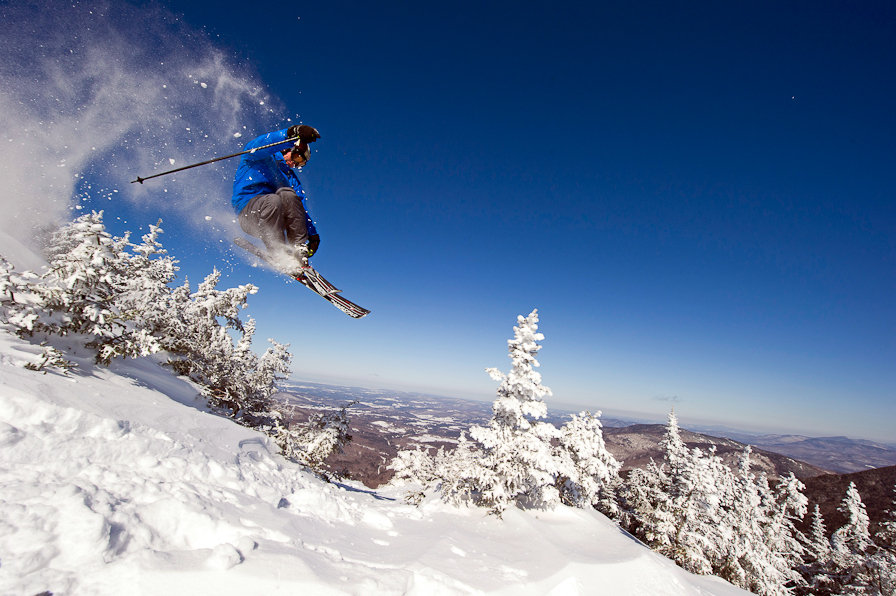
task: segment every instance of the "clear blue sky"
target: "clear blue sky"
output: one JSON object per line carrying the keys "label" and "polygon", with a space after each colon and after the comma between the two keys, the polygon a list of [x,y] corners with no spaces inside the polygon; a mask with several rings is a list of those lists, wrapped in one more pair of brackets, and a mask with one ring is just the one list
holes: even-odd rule
{"label": "clear blue sky", "polygon": [[[183,52],[219,52],[226,72],[239,75],[269,97],[236,139],[229,128],[207,145],[193,137],[198,126],[213,129],[220,107],[199,116],[177,110],[179,127],[163,131],[172,148],[190,141],[194,160],[237,151],[253,135],[303,120],[322,132],[303,178],[323,241],[315,266],[373,314],[360,322],[349,319],[313,295],[222,251],[227,234],[198,233],[165,201],[85,200],[136,228],[164,217],[167,244],[191,278],[222,266],[229,286],[250,281],[262,289],[250,302],[261,345],[268,335],[292,344],[297,378],[491,399],[496,385],[482,371],[487,365],[507,369],[506,344],[516,317],[538,307],[544,334],[541,373],[555,395],[549,402],[662,418],[673,404],[682,422],[719,421],[735,427],[896,440],[896,181],[896,6],[891,2],[636,2],[282,3],[266,6],[201,1],[166,3],[185,30],[207,40]],[[166,72],[167,62],[153,58],[174,42],[174,25],[149,39],[124,18],[90,13],[93,24],[121,32],[153,77]],[[203,210],[226,212],[234,162],[209,167],[217,178],[204,188]],[[164,186],[168,200],[197,195],[185,174],[138,192],[153,193]],[[126,182],[147,172],[122,167],[103,175],[103,187],[134,193]],[[127,144],[130,150],[152,153],[144,138]],[[166,106],[160,103],[152,117],[162,122]]]}

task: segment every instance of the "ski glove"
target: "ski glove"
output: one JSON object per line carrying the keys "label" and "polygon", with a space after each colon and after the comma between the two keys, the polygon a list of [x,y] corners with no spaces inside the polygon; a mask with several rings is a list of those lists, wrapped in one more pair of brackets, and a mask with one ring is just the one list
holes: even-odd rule
{"label": "ski glove", "polygon": [[309,236],[308,247],[309,252],[308,253],[309,257],[316,253],[320,244],[320,236],[316,234]]}
{"label": "ski glove", "polygon": [[293,125],[287,129],[287,136],[291,138],[298,136],[302,143],[310,143],[315,141],[320,138],[319,132],[313,127],[306,125]]}

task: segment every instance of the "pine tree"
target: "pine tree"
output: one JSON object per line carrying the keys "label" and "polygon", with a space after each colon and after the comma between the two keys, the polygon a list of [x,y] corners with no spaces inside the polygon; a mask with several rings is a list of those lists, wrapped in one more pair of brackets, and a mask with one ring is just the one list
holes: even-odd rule
{"label": "pine tree", "polygon": [[126,259],[122,254],[128,238],[114,238],[104,229],[102,211],[84,215],[64,226],[52,235],[48,248],[49,270],[46,276],[48,282],[38,287],[43,309],[50,314],[40,317],[39,330],[60,335],[83,332],[101,339],[112,337],[126,327],[114,302],[119,280],[126,275]]}
{"label": "pine tree", "polygon": [[773,566],[777,572],[780,584],[792,587],[801,586],[804,582],[799,570],[805,555],[805,538],[795,525],[804,518],[807,512],[808,500],[803,493],[806,486],[791,473],[780,479],[768,503],[767,510],[766,541]]}
{"label": "pine tree", "polygon": [[470,503],[489,508],[490,512],[500,516],[509,506],[548,509],[562,503],[579,507],[589,507],[597,503],[604,511],[616,512],[615,497],[609,485],[616,480],[620,465],[606,449],[598,416],[584,412],[574,417],[561,430],[542,420],[548,411],[542,397],[552,394],[550,389],[542,384],[536,356],[544,336],[538,332],[538,310],[533,310],[527,317],[519,316],[508,346],[512,367],[506,375],[493,368],[487,370],[491,377],[500,383],[493,406],[493,415],[487,426],[474,426],[460,436],[457,447],[451,451],[440,450],[432,456],[420,450],[400,451],[389,467],[396,471],[396,479],[410,481],[424,485],[407,496],[416,503],[430,486],[436,485],[444,500],[452,504]]}
{"label": "pine tree", "polygon": [[331,454],[343,452],[344,446],[352,440],[346,409],[357,402],[353,402],[343,407],[337,412],[311,414],[305,424],[283,424],[279,420],[271,433],[280,446],[284,456],[308,467],[327,480],[330,476],[324,462]]}
{"label": "pine tree", "polygon": [[832,549],[823,517],[817,504],[813,508],[811,526],[806,541],[804,561],[799,567],[803,577],[805,590],[799,589],[797,593],[819,596],[825,594],[830,594],[835,582],[830,575],[832,568]]}
{"label": "pine tree", "polygon": [[561,462],[559,467],[566,472],[557,478],[556,483],[563,503],[577,507],[589,507],[602,500],[601,509],[605,511],[616,507],[608,492],[608,485],[617,475],[621,465],[605,447],[599,413],[580,412],[562,427],[555,455]]}
{"label": "pine tree", "polygon": [[[873,556],[867,559],[868,586],[880,594],[896,595],[896,499],[894,499],[892,508],[887,511],[888,515],[881,524],[876,535],[877,540],[876,551]],[[893,490],[896,492],[896,485]]]}
{"label": "pine tree", "polygon": [[665,490],[668,495],[671,517],[670,534],[661,540],[662,545],[658,550],[690,571],[697,573],[711,573],[715,544],[713,537],[718,525],[714,517],[718,508],[718,497],[708,461],[699,449],[690,450],[681,438],[677,418],[673,410],[669,415],[666,433],[660,444],[664,451],[664,466],[668,480]]}
{"label": "pine tree", "polygon": [[785,594],[789,591],[784,587],[786,580],[776,566],[774,552],[766,542],[768,535],[767,528],[771,522],[769,516],[770,504],[774,500],[764,475],[757,478],[751,470],[751,448],[747,445],[739,462],[738,471],[733,483],[733,500],[727,513],[724,524],[726,538],[721,545],[721,555],[715,566],[718,575],[736,585],[759,594]]}
{"label": "pine tree", "polygon": [[[887,511],[887,517],[881,523],[878,531],[876,535],[879,540],[881,547],[896,552],[896,497],[892,503],[892,508]],[[896,494],[896,485],[894,485],[894,494]]]}
{"label": "pine tree", "polygon": [[866,563],[872,543],[869,531],[869,519],[860,495],[853,481],[851,482],[838,510],[846,515],[847,521],[843,526],[834,532],[831,538],[834,568],[837,574],[836,583],[841,590],[851,594],[862,594],[870,592]]}
{"label": "pine tree", "polygon": [[865,552],[871,543],[869,528],[869,519],[863,502],[854,482],[850,482],[845,496],[838,510],[847,516],[847,522],[832,535],[832,546],[835,554],[844,555],[859,555]]}
{"label": "pine tree", "polygon": [[550,508],[559,503],[559,492],[553,484],[560,471],[550,442],[560,436],[554,425],[537,420],[545,417],[547,412],[543,397],[551,394],[550,389],[541,383],[541,376],[534,368],[540,366],[535,356],[541,347],[538,342],[545,338],[539,331],[537,310],[533,310],[528,317],[519,316],[513,339],[507,341],[512,368],[506,375],[493,368],[486,370],[491,377],[500,382],[493,408],[493,416],[487,427],[475,426],[470,429],[470,436],[479,454],[478,465],[469,492],[479,504],[486,506],[499,515],[512,503],[535,508]]}
{"label": "pine tree", "polygon": [[34,333],[34,327],[40,317],[41,297],[35,292],[35,288],[40,282],[40,278],[32,272],[26,271],[20,274],[16,272],[14,266],[0,255],[0,321],[8,323],[21,335],[28,335]]}

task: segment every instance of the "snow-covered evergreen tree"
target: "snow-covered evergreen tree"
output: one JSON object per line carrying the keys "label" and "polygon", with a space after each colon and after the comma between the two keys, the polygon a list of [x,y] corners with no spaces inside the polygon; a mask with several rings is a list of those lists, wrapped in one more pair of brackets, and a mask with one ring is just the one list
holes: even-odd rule
{"label": "snow-covered evergreen tree", "polygon": [[[613,497],[605,488],[620,466],[605,448],[598,417],[582,413],[561,430],[542,420],[548,411],[542,397],[552,394],[542,383],[536,356],[544,336],[538,332],[537,309],[526,317],[520,316],[508,346],[512,367],[506,375],[492,368],[486,370],[499,384],[493,408],[493,415],[487,426],[474,426],[460,437],[457,448],[430,456],[420,451],[400,452],[390,466],[397,474],[397,479],[415,481],[427,486],[436,485],[445,500],[453,504],[470,503],[489,508],[491,512],[499,515],[511,505],[535,508],[552,508],[562,501],[578,506],[590,506],[596,501],[603,501],[605,509],[613,508],[606,502]],[[412,498],[417,499],[421,491],[414,491]]]}
{"label": "snow-covered evergreen tree", "polygon": [[869,528],[869,519],[863,502],[854,482],[850,482],[845,496],[838,510],[845,514],[847,518],[847,522],[832,535],[831,542],[835,555],[860,555],[866,551],[871,543]]}
{"label": "snow-covered evergreen tree", "polygon": [[[866,574],[868,578],[868,586],[880,594],[896,595],[896,499],[894,499],[892,508],[888,510],[886,518],[882,521],[876,534],[877,541],[874,555],[866,560]],[[896,493],[896,485],[893,492]]]}
{"label": "snow-covered evergreen tree", "polygon": [[673,506],[668,490],[669,478],[662,466],[652,460],[644,469],[637,468],[631,471],[619,490],[618,497],[620,508],[620,519],[623,526],[653,549],[658,551],[670,549],[672,543],[671,538],[675,533]]}
{"label": "snow-covered evergreen tree", "polygon": [[18,273],[10,262],[0,255],[0,322],[9,323],[19,334],[31,334],[34,330],[34,326],[40,318],[41,296],[36,292],[36,288],[40,282],[39,276],[29,271]]}
{"label": "snow-covered evergreen tree", "polygon": [[541,347],[538,342],[545,338],[539,331],[537,310],[533,310],[528,317],[518,316],[518,325],[514,327],[514,338],[508,341],[512,369],[506,375],[493,368],[486,370],[491,377],[500,382],[493,408],[493,417],[487,426],[475,426],[470,429],[470,436],[479,454],[478,467],[470,481],[475,481],[468,491],[476,501],[498,514],[514,503],[537,508],[550,508],[559,503],[559,492],[554,485],[560,470],[550,441],[560,436],[554,425],[537,420],[546,416],[547,409],[542,397],[551,394],[550,389],[542,384],[540,375],[535,369],[539,364],[535,356]]}
{"label": "snow-covered evergreen tree", "polygon": [[832,567],[832,549],[823,517],[817,504],[813,508],[811,527],[807,537],[803,564],[799,567],[804,579],[804,589],[798,590],[798,593],[815,595],[830,594],[835,582],[831,577]]}
{"label": "snow-covered evergreen tree", "polygon": [[[188,281],[172,290],[177,266],[160,244],[161,225],[152,226],[139,244],[130,244],[127,233],[122,239],[110,236],[102,221],[102,212],[92,212],[65,225],[51,236],[47,250],[49,269],[45,276],[17,272],[0,256],[0,316],[22,336],[32,336],[41,341],[52,335],[69,335],[95,350],[97,363],[108,364],[113,358],[142,356],[165,351],[170,367],[196,381],[213,404],[226,408],[240,423],[276,434],[282,430],[281,406],[272,399],[277,379],[288,373],[291,356],[286,345],[275,343],[259,357],[252,349],[255,321],[242,322],[238,315],[256,289],[252,284],[224,290],[216,288],[221,274],[214,270],[193,292]],[[314,465],[326,450],[336,448],[348,437],[343,417],[315,419],[300,435],[291,435],[290,449],[300,449]],[[41,359],[28,366],[44,372],[48,366],[65,369],[71,366],[55,346],[47,346]]]}
{"label": "snow-covered evergreen tree", "polygon": [[121,279],[127,275],[127,259],[123,254],[128,238],[114,238],[105,230],[101,211],[84,215],[57,230],[51,237],[47,252],[49,263],[48,282],[37,287],[41,295],[41,306],[45,313],[40,318],[38,330],[61,335],[85,332],[101,341],[117,335],[127,327],[114,301]]}
{"label": "snow-covered evergreen tree", "polygon": [[791,588],[801,579],[796,571],[786,566],[787,557],[780,549],[781,538],[772,532],[776,512],[781,510],[764,474],[757,477],[751,470],[751,449],[748,445],[743,452],[733,484],[733,499],[723,522],[725,539],[721,542],[720,557],[714,566],[716,574],[739,586],[759,594],[768,595],[781,595],[791,593]]}
{"label": "snow-covered evergreen tree", "polygon": [[602,502],[601,510],[613,509],[616,505],[608,492],[608,486],[617,475],[621,465],[605,447],[599,413],[580,412],[561,428],[556,453],[561,462],[560,468],[568,472],[557,478],[557,486],[563,502],[576,507],[588,507]]}
{"label": "snow-covered evergreen tree", "polygon": [[132,251],[127,260],[126,272],[116,281],[117,289],[115,302],[123,321],[129,322],[129,328],[118,336],[93,342],[98,346],[98,361],[108,363],[112,358],[142,356],[161,351],[163,347],[156,332],[161,323],[171,317],[172,309],[170,284],[174,281],[177,269],[176,261],[167,255],[157,238],[162,232],[160,220],[156,225],[150,226],[150,232],[144,235],[140,244],[128,246]]}
{"label": "snow-covered evergreen tree", "polygon": [[331,476],[324,462],[332,453],[341,453],[348,442],[352,440],[346,409],[356,402],[352,402],[335,412],[311,414],[306,423],[284,423],[279,416],[269,432],[278,443],[284,456],[308,467],[326,480]]}
{"label": "snow-covered evergreen tree", "polygon": [[802,492],[806,486],[791,473],[781,478],[767,501],[766,512],[767,525],[765,527],[766,542],[768,546],[772,564],[777,571],[782,584],[791,587],[801,586],[804,582],[799,570],[805,556],[805,538],[796,526],[806,515],[809,501]]}
{"label": "snow-covered evergreen tree", "polygon": [[854,482],[851,482],[838,510],[848,517],[846,523],[834,532],[831,538],[833,561],[838,589],[847,594],[861,594],[872,593],[868,585],[870,580],[868,576],[866,562],[870,555],[869,548],[872,544],[869,528],[869,519],[863,502]]}
{"label": "snow-covered evergreen tree", "polygon": [[688,570],[699,573],[711,573],[718,541],[719,523],[719,483],[715,475],[717,468],[714,451],[707,456],[698,449],[690,450],[682,440],[676,415],[673,410],[669,415],[665,435],[660,444],[664,452],[662,474],[655,474],[655,482],[659,491],[654,494],[653,508],[643,520],[648,541],[657,551],[671,558]]}
{"label": "snow-covered evergreen tree", "polygon": [[620,512],[619,518],[622,525],[654,549],[694,572],[718,575],[739,586],[760,594],[772,595],[787,594],[804,582],[798,568],[802,562],[803,540],[794,523],[806,513],[806,500],[802,493],[803,485],[793,476],[786,477],[772,490],[765,475],[756,476],[751,469],[751,447],[745,448],[735,475],[711,447],[707,453],[698,448],[689,449],[682,439],[677,417],[672,411],[662,440],[663,464],[652,462],[644,469],[632,470],[618,492]]}

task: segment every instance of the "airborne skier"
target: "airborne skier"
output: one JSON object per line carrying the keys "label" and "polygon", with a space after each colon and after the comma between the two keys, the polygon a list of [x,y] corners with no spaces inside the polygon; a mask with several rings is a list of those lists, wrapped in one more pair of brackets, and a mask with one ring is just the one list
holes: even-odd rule
{"label": "airborne skier", "polygon": [[320,138],[318,131],[309,125],[295,125],[288,128],[268,133],[252,140],[246,146],[235,174],[232,201],[241,229],[248,234],[261,239],[266,247],[266,252],[244,238],[236,238],[234,242],[257,257],[271,264],[279,271],[292,277],[353,318],[362,318],[371,312],[340,295],[340,291],[311,266],[308,260],[319,248],[320,237],[305,204],[305,195],[296,171],[307,163],[310,156],[309,144]]}
{"label": "airborne skier", "polygon": [[340,295],[340,291],[311,266],[307,259],[319,248],[320,237],[304,203],[305,195],[295,170],[305,165],[310,157],[309,144],[320,138],[318,131],[309,125],[296,125],[262,135],[249,142],[243,151],[143,177],[139,176],[131,182],[142,184],[148,180],[242,155],[235,177],[231,202],[243,231],[262,240],[267,250],[263,250],[243,237],[234,238],[234,243],[307,287],[353,318],[362,318],[371,312]]}
{"label": "airborne skier", "polygon": [[[305,193],[295,170],[307,164],[310,154],[309,144],[320,138],[318,131],[309,125],[295,125],[288,128],[261,135],[247,144],[236,171],[233,188],[232,205],[238,216],[239,225],[244,232],[262,240],[272,261],[280,268],[291,274],[300,274],[309,268],[308,259],[319,248],[320,238],[305,204]],[[293,146],[286,144],[294,140]]]}

